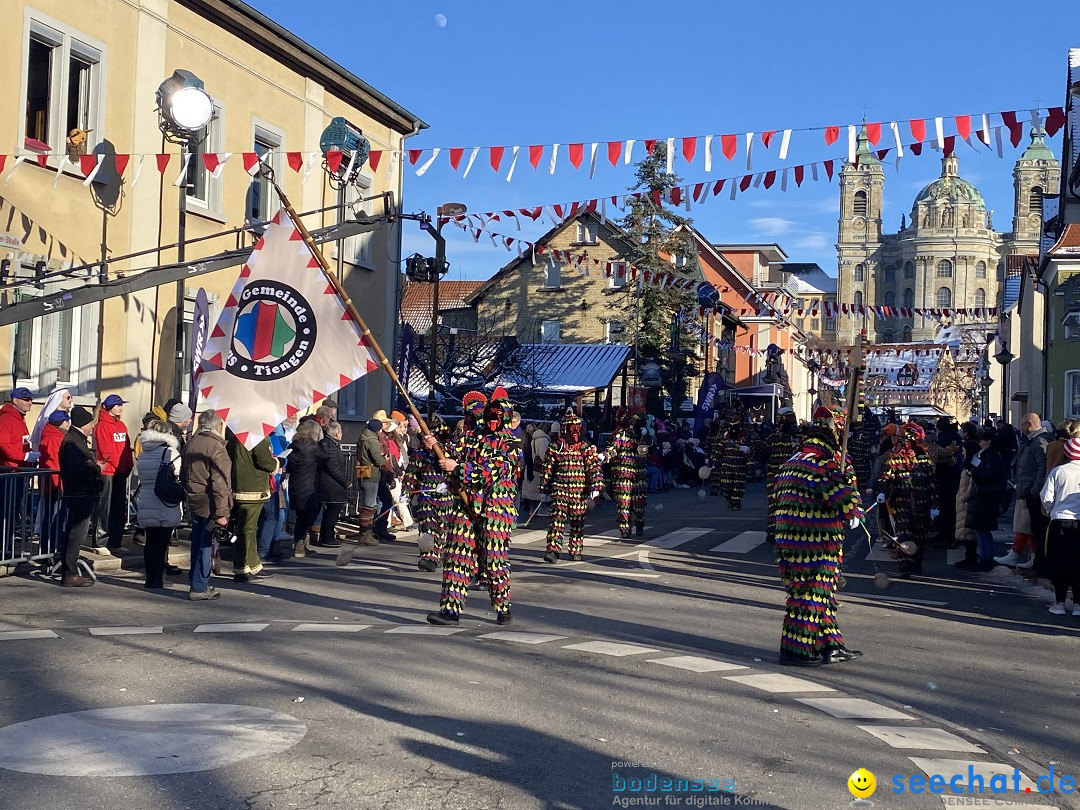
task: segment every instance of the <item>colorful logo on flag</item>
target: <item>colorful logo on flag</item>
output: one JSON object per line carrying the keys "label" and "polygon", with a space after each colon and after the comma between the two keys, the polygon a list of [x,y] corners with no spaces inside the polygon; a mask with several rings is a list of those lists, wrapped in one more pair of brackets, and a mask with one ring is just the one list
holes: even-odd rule
{"label": "colorful logo on flag", "polygon": [[230,373],[244,379],[270,381],[285,377],[299,370],[311,355],[316,343],[317,325],[308,302],[295,288],[272,280],[258,280],[250,283],[241,291],[227,368]]}

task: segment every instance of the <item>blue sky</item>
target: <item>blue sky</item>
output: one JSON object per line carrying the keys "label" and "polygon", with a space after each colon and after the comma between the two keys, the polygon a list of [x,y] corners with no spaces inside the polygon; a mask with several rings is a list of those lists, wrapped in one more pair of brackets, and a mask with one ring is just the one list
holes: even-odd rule
{"label": "blue sky", "polygon": [[[719,138],[713,143],[713,172],[705,173],[700,151],[691,166],[677,160],[675,170],[686,183],[744,174],[743,132],[856,123],[862,119],[882,122],[998,111],[1063,105],[1067,48],[1077,44],[1073,26],[1062,25],[1072,2],[1029,6],[1001,0],[955,1],[934,12],[924,3],[878,4],[835,0],[825,3],[785,0],[757,3],[705,0],[676,3],[547,0],[543,2],[468,2],[332,3],[325,0],[247,0],[254,6],[426,121],[431,128],[406,142],[409,148],[508,146],[500,174],[492,173],[483,149],[467,179],[450,168],[445,150],[424,177],[407,166],[403,209],[433,213],[439,202],[462,201],[474,212],[521,208],[622,194],[633,183],[633,166],[610,167],[601,144],[594,179],[587,174],[588,148],[580,171],[570,168],[565,143],[637,139],[635,160],[645,155],[640,139],[740,133],[740,154],[729,164],[720,154]],[[731,202],[726,191],[691,211],[696,226],[713,242],[778,242],[793,261],[815,261],[834,276],[838,186],[807,179],[801,188],[751,189]],[[1012,166],[1019,154],[1005,138],[1004,158],[957,143],[961,174],[983,192],[998,229],[1008,230],[1012,214]],[[921,157],[906,155],[897,171],[886,157],[884,230],[894,233],[920,188],[940,173],[940,156],[926,148]],[[487,278],[510,258],[506,251],[447,227],[450,278]],[[768,152],[755,143],[753,171],[846,156],[846,136],[827,148],[821,132],[794,132],[787,162],[777,160],[779,134]],[[533,170],[523,149],[512,182],[505,182],[511,145],[564,143],[556,174]],[[431,252],[431,238],[407,226],[402,253]],[[527,239],[544,232],[546,225],[496,225],[501,232]],[[905,124],[900,130],[905,143],[912,140]],[[1060,133],[1049,144],[1059,154]],[[882,146],[893,143],[886,127]]]}

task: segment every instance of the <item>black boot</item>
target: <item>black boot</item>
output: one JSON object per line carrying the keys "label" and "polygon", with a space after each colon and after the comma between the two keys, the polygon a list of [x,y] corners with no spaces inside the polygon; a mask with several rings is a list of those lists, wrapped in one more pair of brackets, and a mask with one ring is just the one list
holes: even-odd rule
{"label": "black boot", "polygon": [[823,665],[824,661],[820,655],[810,656],[803,656],[781,650],[779,658],[779,664],[786,666],[811,667],[818,667]]}
{"label": "black boot", "polygon": [[850,650],[843,646],[826,649],[822,656],[823,663],[828,664],[841,663],[857,659],[863,656],[862,651]]}
{"label": "black boot", "polygon": [[459,618],[457,614],[452,613],[445,611],[427,613],[427,621],[429,624],[445,626],[455,626],[459,624]]}
{"label": "black boot", "polygon": [[546,563],[555,564],[559,558],[559,552],[550,550],[545,553],[543,558]]}

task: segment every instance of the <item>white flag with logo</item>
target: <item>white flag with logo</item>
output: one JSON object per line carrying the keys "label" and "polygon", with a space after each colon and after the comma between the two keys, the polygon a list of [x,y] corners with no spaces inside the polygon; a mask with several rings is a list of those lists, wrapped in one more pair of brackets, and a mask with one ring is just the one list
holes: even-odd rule
{"label": "white flag with logo", "polygon": [[378,367],[374,353],[284,209],[280,210],[253,249],[207,341],[198,379],[201,408],[216,410],[236,436],[249,449],[257,444],[288,416],[306,408]]}

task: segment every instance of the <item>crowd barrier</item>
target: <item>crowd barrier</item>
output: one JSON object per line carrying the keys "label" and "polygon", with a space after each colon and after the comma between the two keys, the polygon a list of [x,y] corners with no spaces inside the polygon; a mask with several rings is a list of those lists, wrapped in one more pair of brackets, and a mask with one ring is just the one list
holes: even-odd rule
{"label": "crowd barrier", "polygon": [[22,562],[52,559],[60,547],[64,519],[61,499],[51,493],[48,480],[56,471],[16,468],[0,471],[0,566],[10,566]]}

